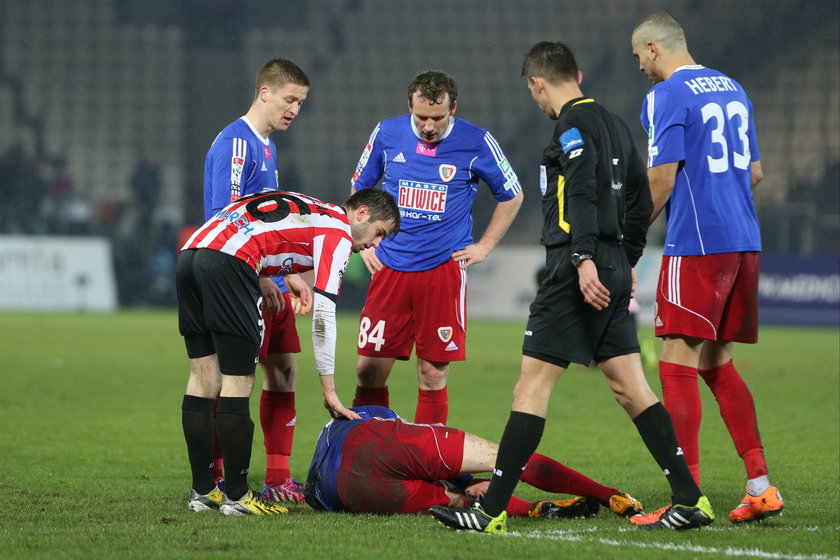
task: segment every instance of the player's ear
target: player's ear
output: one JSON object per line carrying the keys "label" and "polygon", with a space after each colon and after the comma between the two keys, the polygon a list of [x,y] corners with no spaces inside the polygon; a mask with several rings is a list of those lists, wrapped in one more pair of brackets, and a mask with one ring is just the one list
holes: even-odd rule
{"label": "player's ear", "polygon": [[450,113],[449,111],[450,116],[454,115],[457,105],[457,101],[453,101],[451,104],[450,109]]}
{"label": "player's ear", "polygon": [[356,222],[359,223],[364,222],[370,212],[369,207],[365,205],[360,205],[356,210]]}
{"label": "player's ear", "polygon": [[578,70],[577,75],[577,81],[578,85],[581,85],[582,83],[583,76],[582,71]]}

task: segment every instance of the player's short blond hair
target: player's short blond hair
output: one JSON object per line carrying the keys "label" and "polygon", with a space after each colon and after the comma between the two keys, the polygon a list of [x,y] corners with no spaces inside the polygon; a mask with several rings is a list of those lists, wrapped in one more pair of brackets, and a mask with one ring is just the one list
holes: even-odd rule
{"label": "player's short blond hair", "polygon": [[632,40],[634,45],[643,42],[652,41],[668,51],[675,52],[688,50],[684,30],[677,20],[669,13],[662,11],[657,11],[649,14],[640,20],[633,29]]}
{"label": "player's short blond hair", "polygon": [[283,58],[276,58],[268,61],[263,65],[257,73],[255,83],[255,100],[258,95],[261,87],[266,86],[272,89],[281,88],[289,83],[310,88],[309,78],[300,67],[290,60]]}

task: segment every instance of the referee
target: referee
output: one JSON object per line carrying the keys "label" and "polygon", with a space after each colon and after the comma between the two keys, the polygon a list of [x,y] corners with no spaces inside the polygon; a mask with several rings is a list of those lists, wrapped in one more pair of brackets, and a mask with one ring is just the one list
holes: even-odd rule
{"label": "referee", "polygon": [[521,72],[538,107],[556,123],[551,142],[544,151],[540,177],[544,222],[542,242],[547,252],[547,272],[532,303],[524,341],[520,377],[514,391],[512,409],[502,440],[488,493],[471,509],[432,508],[434,516],[448,527],[501,533],[507,529],[505,507],[531,454],[536,450],[542,436],[550,395],[559,377],[572,362],[587,365],[594,359],[602,370],[615,397],[635,423],[646,445],[671,485],[673,506],[650,528],[688,529],[711,523],[715,517],[707,500],[700,492],[679,449],[670,416],[647,384],[640,361],[638,340],[628,309],[635,285],[634,267],[642,254],[652,205],[645,168],[625,124],[590,98],[584,97],[579,87],[582,77],[571,51],[562,43],[540,42],[528,52]]}

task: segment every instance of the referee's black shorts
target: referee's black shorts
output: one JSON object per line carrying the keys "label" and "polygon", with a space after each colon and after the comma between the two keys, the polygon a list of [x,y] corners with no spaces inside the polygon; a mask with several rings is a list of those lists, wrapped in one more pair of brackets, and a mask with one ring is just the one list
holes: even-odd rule
{"label": "referee's black shorts", "polygon": [[207,249],[188,249],[179,254],[176,272],[176,284],[179,309],[179,330],[184,338],[188,356],[194,358],[217,354],[221,373],[228,375],[254,375],[264,327],[260,311],[261,295],[257,273],[241,260],[218,251]]}
{"label": "referee's black shorts", "polygon": [[570,264],[570,247],[564,246],[547,250],[547,270],[531,308],[523,344],[523,354],[565,368],[571,363],[587,365],[593,360],[600,362],[613,357],[640,352],[634,321],[628,313],[632,282],[631,269],[624,250],[616,243],[599,243],[594,258],[600,281],[609,290],[611,301],[607,308],[599,311],[586,303],[580,290],[577,270]]}

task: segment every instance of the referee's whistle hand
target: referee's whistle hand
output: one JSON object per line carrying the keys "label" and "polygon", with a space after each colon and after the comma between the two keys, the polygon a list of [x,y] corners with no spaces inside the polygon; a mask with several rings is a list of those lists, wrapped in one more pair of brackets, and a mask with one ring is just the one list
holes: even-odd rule
{"label": "referee's whistle hand", "polygon": [[606,287],[599,280],[595,263],[590,259],[582,262],[578,268],[579,281],[580,289],[586,303],[599,310],[605,309],[610,303],[610,294]]}

